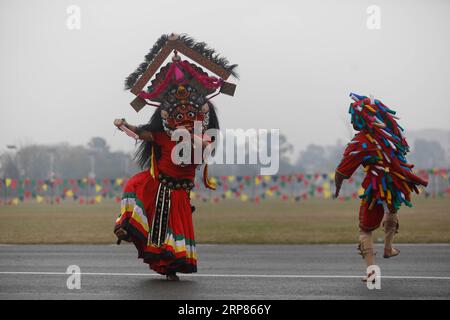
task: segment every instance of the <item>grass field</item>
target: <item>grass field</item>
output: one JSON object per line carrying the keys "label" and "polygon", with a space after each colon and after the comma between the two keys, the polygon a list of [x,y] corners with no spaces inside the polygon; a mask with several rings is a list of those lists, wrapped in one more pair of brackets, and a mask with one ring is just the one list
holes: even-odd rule
{"label": "grass field", "polygon": [[[358,201],[339,202],[331,200],[310,200],[299,203],[274,201],[266,201],[259,204],[246,203],[228,200],[217,204],[205,203],[194,203],[197,207],[194,218],[197,243],[277,243],[290,244],[313,243],[355,243],[357,238],[358,224],[357,217]],[[115,243],[115,237],[112,232],[114,221],[119,211],[119,204],[110,202],[94,205],[83,205],[67,202],[60,205],[30,204],[21,204],[17,206],[0,206],[0,243],[4,244],[83,243]],[[416,198],[413,208],[402,208],[399,215],[400,223],[400,231],[396,242],[423,243],[450,243],[450,198],[434,199]],[[375,237],[381,240],[382,232],[378,230]]]}

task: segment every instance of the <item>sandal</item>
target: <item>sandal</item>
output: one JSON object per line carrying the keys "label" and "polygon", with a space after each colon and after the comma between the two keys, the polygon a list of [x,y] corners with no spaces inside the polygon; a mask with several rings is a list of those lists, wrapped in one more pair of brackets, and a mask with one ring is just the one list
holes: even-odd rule
{"label": "sandal", "polygon": [[119,238],[126,238],[127,234],[127,231],[122,228],[120,228],[115,231],[115,235]]}
{"label": "sandal", "polygon": [[127,241],[128,237],[127,238],[128,234],[127,231],[122,228],[119,228],[114,232],[118,239],[117,242],[118,246],[120,244],[122,240],[123,240]]}
{"label": "sandal", "polygon": [[178,276],[177,277],[176,273],[169,273],[167,274],[166,275],[166,279],[169,281],[178,281],[180,280]]}
{"label": "sandal", "polygon": [[387,258],[386,259],[397,256],[400,254],[400,250],[399,250],[395,248],[390,248],[392,249],[385,249],[384,252],[383,258]]}

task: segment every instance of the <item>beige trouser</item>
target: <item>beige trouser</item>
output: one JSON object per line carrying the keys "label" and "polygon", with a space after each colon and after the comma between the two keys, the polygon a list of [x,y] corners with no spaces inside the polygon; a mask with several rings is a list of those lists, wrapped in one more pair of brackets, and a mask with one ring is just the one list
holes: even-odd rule
{"label": "beige trouser", "polygon": [[[374,265],[374,258],[375,256],[372,231],[368,232],[360,229],[359,239],[359,243],[358,250],[368,266]],[[394,237],[398,230],[398,218],[396,213],[387,213],[384,217],[384,221],[383,223],[384,227],[385,237],[384,241],[385,249],[391,251]]]}

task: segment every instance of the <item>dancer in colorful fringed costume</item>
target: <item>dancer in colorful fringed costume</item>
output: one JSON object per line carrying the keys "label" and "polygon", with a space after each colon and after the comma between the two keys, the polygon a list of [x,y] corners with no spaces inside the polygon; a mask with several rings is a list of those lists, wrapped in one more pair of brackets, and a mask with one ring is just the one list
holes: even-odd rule
{"label": "dancer in colorful fringed costume", "polygon": [[[166,276],[168,280],[179,280],[177,273],[192,273],[197,271],[197,257],[192,215],[194,208],[190,203],[190,191],[194,186],[194,181],[197,164],[178,164],[172,161],[172,150],[178,143],[171,140],[172,133],[177,129],[187,129],[193,138],[194,123],[198,121],[203,131],[213,128],[218,129],[219,125],[214,106],[209,99],[220,93],[234,95],[235,85],[225,81],[230,75],[237,76],[234,72],[236,65],[229,65],[227,60],[219,56],[203,42],[197,43],[188,36],[162,35],[146,57],[146,61],[132,74],[126,79],[126,88],[138,96],[131,104],[136,111],[147,105],[158,107],[147,125],[134,126],[121,119],[117,119],[113,122],[118,128],[143,141],[138,149],[136,156],[137,162],[144,170],[131,178],[125,187],[121,205],[121,212],[116,221],[114,231],[119,240],[132,241],[137,248],[138,256],[155,271]],[[147,91],[141,91],[164,61],[173,52],[172,60],[159,70]],[[198,66],[181,58],[179,52],[216,74],[219,78],[210,76]],[[206,163],[203,172],[203,179],[206,187],[214,189],[214,184],[208,179]],[[209,143],[203,139],[201,145],[203,148]]]}
{"label": "dancer in colorful fringed costume", "polygon": [[377,99],[370,98],[351,93],[350,97],[355,101],[350,105],[349,111],[353,128],[358,132],[348,145],[343,155],[343,159],[336,169],[335,177],[336,191],[335,196],[338,197],[343,181],[351,177],[358,167],[362,164],[366,175],[361,185],[365,191],[360,197],[362,199],[359,214],[359,225],[360,231],[358,248],[361,255],[366,262],[368,267],[374,265],[374,254],[372,232],[379,227],[384,218],[385,245],[383,258],[388,258],[396,256],[401,252],[397,249],[392,247],[394,238],[399,228],[397,213],[402,204],[411,207],[411,191],[418,193],[418,185],[426,186],[428,182],[415,175],[412,171],[413,165],[408,163],[405,157],[409,150],[402,128],[397,123],[396,113]]}

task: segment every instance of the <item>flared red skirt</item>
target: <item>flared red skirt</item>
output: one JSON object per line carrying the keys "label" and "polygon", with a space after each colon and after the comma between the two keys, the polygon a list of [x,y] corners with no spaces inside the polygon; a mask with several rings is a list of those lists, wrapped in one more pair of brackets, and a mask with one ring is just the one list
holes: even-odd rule
{"label": "flared red skirt", "polygon": [[138,256],[155,271],[161,274],[166,274],[171,272],[192,273],[197,271],[197,256],[192,217],[192,211],[188,191],[182,189],[174,190],[162,185],[157,178],[153,178],[147,170],[133,176],[126,184],[121,203],[121,212],[115,223],[115,229],[122,228],[126,230],[128,235],[128,240],[134,243],[138,251]]}

